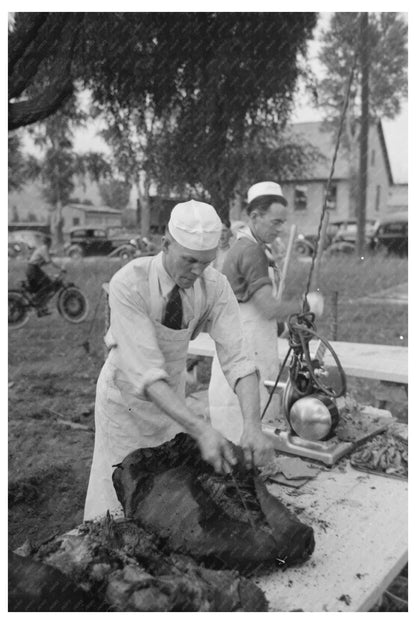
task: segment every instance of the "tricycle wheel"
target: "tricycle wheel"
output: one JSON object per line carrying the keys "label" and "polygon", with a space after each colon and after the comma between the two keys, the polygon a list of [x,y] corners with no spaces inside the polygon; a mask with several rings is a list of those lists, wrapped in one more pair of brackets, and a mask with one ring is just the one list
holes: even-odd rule
{"label": "tricycle wheel", "polygon": [[89,309],[88,301],[84,294],[75,286],[68,286],[59,293],[57,303],[59,313],[67,320],[73,323],[80,323],[87,317]]}

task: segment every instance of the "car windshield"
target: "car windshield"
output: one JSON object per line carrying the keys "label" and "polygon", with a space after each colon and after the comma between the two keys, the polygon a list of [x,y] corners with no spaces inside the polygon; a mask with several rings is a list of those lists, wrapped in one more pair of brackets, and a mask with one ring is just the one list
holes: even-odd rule
{"label": "car windshield", "polygon": [[83,237],[87,236],[87,231],[85,230],[75,230],[70,233],[71,237]]}

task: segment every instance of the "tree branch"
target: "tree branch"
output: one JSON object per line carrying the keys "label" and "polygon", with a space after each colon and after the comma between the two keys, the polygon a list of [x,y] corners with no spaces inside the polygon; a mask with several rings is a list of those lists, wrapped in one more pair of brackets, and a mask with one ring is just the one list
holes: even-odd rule
{"label": "tree branch", "polygon": [[74,87],[71,80],[69,80],[58,88],[56,84],[52,85],[46,89],[39,96],[23,101],[13,103],[9,103],[8,126],[9,131],[34,123],[43,119],[56,112],[72,95],[74,91]]}
{"label": "tree branch", "polygon": [[12,32],[9,37],[9,57],[8,66],[9,76],[12,73],[15,65],[24,54],[27,49],[37,36],[39,30],[48,18],[48,13],[35,13],[30,15],[33,20],[32,24],[24,35],[18,37]]}

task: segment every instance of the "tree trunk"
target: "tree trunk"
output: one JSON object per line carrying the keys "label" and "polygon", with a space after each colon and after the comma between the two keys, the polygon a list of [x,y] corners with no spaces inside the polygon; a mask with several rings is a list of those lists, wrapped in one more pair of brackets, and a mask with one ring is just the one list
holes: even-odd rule
{"label": "tree trunk", "polygon": [[243,193],[239,190],[235,190],[234,195],[234,200],[232,208],[230,210],[230,220],[241,220],[244,208],[244,200]]}
{"label": "tree trunk", "polygon": [[56,249],[60,249],[63,248],[64,241],[63,230],[63,217],[62,213],[63,207],[62,202],[58,200],[53,209],[51,213],[51,221],[50,221],[53,244]]}
{"label": "tree trunk", "polygon": [[349,191],[349,202],[348,219],[357,219],[358,203],[358,178],[357,161],[358,149],[357,134],[353,125],[350,110],[347,109],[344,127],[345,127],[345,138],[347,147],[348,161]]}
{"label": "tree trunk", "polygon": [[146,236],[147,238],[150,234],[150,195],[149,197],[150,184],[146,177],[141,185],[139,180],[137,183],[138,194],[140,203],[140,227],[141,237]]}

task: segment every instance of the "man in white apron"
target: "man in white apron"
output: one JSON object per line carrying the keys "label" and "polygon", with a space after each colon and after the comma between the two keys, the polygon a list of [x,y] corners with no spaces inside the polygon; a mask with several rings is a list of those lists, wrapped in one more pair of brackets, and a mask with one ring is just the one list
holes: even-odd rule
{"label": "man in white apron", "polygon": [[[269,397],[263,382],[267,379],[275,379],[279,371],[277,322],[279,318],[279,302],[276,298],[277,290],[276,278],[278,272],[269,246],[280,234],[287,218],[287,202],[283,195],[279,184],[272,182],[263,182],[253,185],[248,192],[248,223],[235,234],[237,239],[223,262],[223,272],[227,277],[239,302],[244,328],[244,338],[248,355],[255,362],[260,374],[260,387],[261,407],[262,411]],[[211,424],[233,442],[237,442],[242,434],[243,426],[242,414],[235,396],[222,372],[218,359],[214,357],[208,395]],[[274,396],[269,408],[271,412],[278,409],[278,402]]]}
{"label": "man in white apron", "polygon": [[160,254],[133,260],[117,272],[110,282],[109,293],[111,320],[106,342],[110,351],[97,382],[95,418],[95,446],[84,514],[85,520],[101,517],[108,511],[117,515],[121,510],[112,482],[113,466],[119,463],[136,448],[155,447],[173,438],[177,433],[185,431],[196,439],[204,459],[213,465],[217,472],[229,473],[235,461],[229,442],[202,417],[191,412],[185,402],[185,377],[188,342],[204,329],[215,341],[219,360],[227,380],[238,396],[244,424],[240,441],[247,465],[266,463],[272,454],[272,444],[261,431],[258,376],[254,363],[246,357],[239,308],[227,279],[209,264],[215,259],[221,228],[221,221],[212,206],[192,200],[174,207]]}

